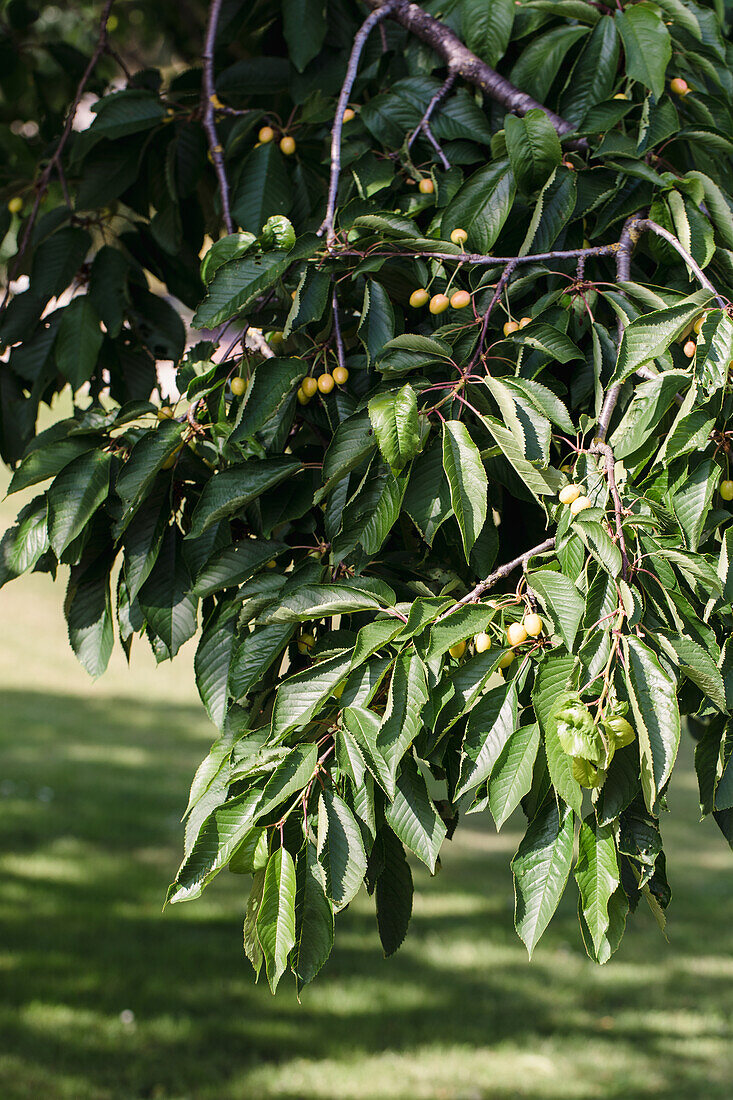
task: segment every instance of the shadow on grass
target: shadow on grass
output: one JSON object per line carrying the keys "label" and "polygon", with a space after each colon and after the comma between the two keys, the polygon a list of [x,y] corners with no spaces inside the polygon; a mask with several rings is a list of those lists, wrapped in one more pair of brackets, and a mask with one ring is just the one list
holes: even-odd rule
{"label": "shadow on grass", "polygon": [[[0,692],[0,816],[4,840],[0,862],[0,1095],[5,1099],[133,1100],[140,1098],[327,1100],[345,1097],[526,1098],[562,1097],[726,1097],[730,1095],[733,930],[729,855],[714,830],[696,823],[694,791],[685,773],[672,799],[669,864],[675,890],[671,946],[664,942],[647,913],[636,916],[618,957],[605,969],[594,968],[581,951],[572,886],[531,965],[512,931],[510,859],[517,837],[495,836],[490,822],[468,819],[446,850],[443,871],[433,880],[417,866],[415,915],[406,945],[392,961],[381,959],[370,900],[362,897],[337,921],[337,947],[331,960],[300,1006],[287,987],[274,1000],[263,986],[255,987],[238,939],[248,882],[224,872],[202,901],[161,911],[162,898],[180,853],[180,819],[193,769],[206,751],[210,730],[196,707]],[[476,1079],[468,1085],[446,1083],[475,1059]],[[431,1081],[419,1075],[433,1060],[442,1064]],[[534,1082],[531,1066],[540,1055],[548,1065]],[[513,1061],[530,1075],[519,1080],[503,1061]]]}

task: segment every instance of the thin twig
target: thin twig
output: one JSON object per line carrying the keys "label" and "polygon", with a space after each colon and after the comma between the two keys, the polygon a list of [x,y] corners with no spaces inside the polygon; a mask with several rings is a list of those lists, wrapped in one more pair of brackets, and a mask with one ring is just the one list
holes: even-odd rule
{"label": "thin twig", "polygon": [[455,82],[456,74],[451,70],[448,76],[440,88],[431,99],[420,122],[408,139],[407,148],[409,152],[419,133],[423,132],[425,136],[432,146],[441,161],[443,167],[446,171],[450,169],[451,165],[444,153],[442,148],[433,134],[429,124],[432,115],[435,109],[448,93]]}
{"label": "thin twig", "polygon": [[595,439],[590,448],[591,453],[597,453],[603,456],[608,485],[614,508],[616,532],[622,557],[623,576],[624,580],[628,580],[629,564],[623,530],[623,508],[615,477],[615,458],[612,448],[603,440]]}
{"label": "thin twig", "polygon": [[339,367],[346,368],[344,346],[340,323],[339,310],[336,288],[334,286],[332,297],[333,321],[333,329],[336,347],[337,358]]}
{"label": "thin twig", "polygon": [[[617,282],[628,281],[630,276],[631,258],[633,247],[637,237],[632,228],[635,219],[629,218],[624,225],[617,248],[616,271]],[[596,437],[597,441],[601,443],[605,441],[611,419],[621,391],[621,383],[616,383],[610,387],[605,396],[600,412]],[[623,322],[620,318],[618,324],[618,344],[620,345],[624,330]]]}
{"label": "thin twig", "polygon": [[[380,257],[385,256],[402,257],[406,255],[446,261],[452,261],[479,266],[504,266],[509,263],[522,264],[552,260],[559,260],[608,255],[615,255],[619,249],[619,241],[604,245],[570,250],[559,250],[520,256],[496,256],[484,254],[462,252],[448,253],[426,250],[411,250],[407,252],[394,251],[390,252],[373,250],[367,254],[371,257],[376,256]],[[347,256],[363,257],[364,253],[355,249],[345,248],[338,251],[339,256]],[[405,242],[405,248],[409,248],[409,242]],[[402,243],[395,241],[395,245]]]}
{"label": "thin twig", "polygon": [[495,291],[484,314],[481,332],[476,353],[468,366],[466,373],[470,373],[480,360],[482,355],[490,318],[493,310],[495,306],[500,299],[507,285],[516,266],[515,260],[510,260],[507,264],[496,286]]}
{"label": "thin twig", "polygon": [[36,184],[36,193],[32,209],[24,228],[23,234],[19,248],[8,276],[8,281],[0,308],[0,315],[6,309],[10,292],[10,285],[16,276],[29,243],[38,215],[41,204],[46,194],[53,173],[57,172],[61,180],[62,191],[66,188],[61,166],[61,156],[71,134],[77,110],[89,80],[100,58],[107,50],[107,25],[114,0],[106,0],[101,13],[97,43],[78,85],[73,99],[67,113],[65,123],[57,146]]}
{"label": "thin twig", "polygon": [[335,239],[334,222],[341,163],[341,143],[344,113],[347,107],[355,79],[362,51],[372,29],[381,21],[388,16],[397,0],[387,0],[368,16],[355,36],[344,81],[339,98],[332,130],[330,178],[326,214],[317,234],[319,236],[326,234],[326,241],[330,248]]}
{"label": "thin twig", "polygon": [[235,232],[229,202],[229,191],[222,146],[218,142],[215,117],[214,51],[218,24],[223,0],[211,0],[209,11],[202,61],[203,65],[203,80],[201,105],[203,124],[208,140],[210,155],[217,177],[221,199],[223,219],[228,234]]}
{"label": "thin twig", "polygon": [[720,308],[725,308],[727,303],[717,292],[715,288],[691,255],[682,245],[676,237],[667,230],[650,219],[646,218],[633,219],[631,230],[637,234],[646,231],[651,232],[667,241],[678,253],[684,260],[703,288],[709,290],[714,296]]}
{"label": "thin twig", "polygon": [[520,566],[524,566],[531,557],[554,549],[556,538],[552,537],[495,570],[491,575],[481,582],[440,616],[437,622],[451,614],[464,605],[475,602],[486,592]]}

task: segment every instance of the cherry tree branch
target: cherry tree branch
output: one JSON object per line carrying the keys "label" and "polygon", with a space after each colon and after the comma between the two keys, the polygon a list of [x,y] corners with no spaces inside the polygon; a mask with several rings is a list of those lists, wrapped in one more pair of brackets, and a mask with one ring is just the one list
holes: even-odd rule
{"label": "cherry tree branch", "polygon": [[338,300],[335,286],[332,295],[333,325],[333,331],[335,340],[338,364],[340,367],[345,368],[345,353],[340,321]]}
{"label": "cherry tree branch", "polygon": [[[448,253],[436,251],[409,249],[409,242],[404,242],[406,251],[390,251],[370,250],[367,255],[372,256],[404,257],[409,256],[433,259],[477,266],[505,266],[509,264],[517,265],[530,263],[609,255],[615,255],[619,250],[619,242],[613,242],[609,244],[569,250],[559,250],[513,257],[463,252]],[[355,249],[346,248],[338,251],[338,256],[348,256],[363,257],[364,253]]]}
{"label": "cherry tree branch", "polygon": [[203,125],[208,139],[210,156],[216,172],[221,199],[223,219],[228,234],[234,233],[234,228],[229,201],[229,190],[223,154],[223,149],[218,140],[215,118],[216,100],[214,78],[214,57],[216,36],[223,0],[211,0],[208,17],[202,61],[203,65],[203,80],[201,105]]}
{"label": "cherry tree branch", "polygon": [[503,105],[510,111],[522,115],[532,108],[539,108],[544,111],[560,135],[574,131],[573,125],[513,85],[469,50],[448,26],[436,19],[415,3],[405,0],[365,0],[375,13],[382,11],[389,5],[387,14],[421,40],[430,46],[444,59],[452,73],[459,75],[468,82],[481,88],[492,98]]}
{"label": "cherry tree branch", "polygon": [[627,580],[629,569],[629,564],[623,530],[623,508],[615,477],[615,458],[612,448],[602,440],[596,438],[590,448],[591,452],[603,455],[606,475],[614,509],[616,533],[622,558],[623,579]]}
{"label": "cherry tree branch", "polygon": [[[637,237],[633,231],[634,219],[629,217],[624,225],[618,245],[616,268],[617,282],[628,281],[630,276],[631,256]],[[600,412],[596,437],[598,442],[603,443],[606,437],[612,416],[621,391],[621,383],[616,383],[610,387],[605,396]],[[624,327],[623,322],[619,319],[617,329],[619,347],[623,335]]]}
{"label": "cherry tree branch", "polygon": [[675,236],[663,227],[648,218],[638,218],[633,220],[631,227],[632,232],[637,233],[648,231],[662,238],[670,244],[684,260],[703,288],[709,290],[714,296],[720,308],[725,308],[727,303],[717,292],[715,288],[691,255],[682,245]]}
{"label": "cherry tree branch", "polygon": [[107,26],[114,0],[105,0],[100,18],[98,35],[96,45],[79,82],[73,99],[67,113],[65,123],[56,148],[35,186],[36,192],[32,209],[24,228],[20,245],[8,277],[8,281],[0,308],[0,314],[6,309],[10,292],[10,284],[16,276],[29,243],[38,215],[39,211],[54,172],[58,174],[65,197],[68,193],[61,163],[61,156],[71,134],[75,116],[88,82],[101,56],[109,50],[107,39]]}
{"label": "cherry tree branch", "polygon": [[555,548],[555,538],[551,537],[498,568],[440,616],[437,621],[441,620],[454,612],[459,608],[467,604],[476,602],[482,595],[520,566],[524,567],[527,561],[532,557],[551,550]]}
{"label": "cherry tree branch", "polygon": [[341,163],[341,144],[344,116],[355,80],[362,51],[372,29],[391,13],[393,7],[397,0],[387,0],[368,16],[355,36],[344,80],[338,102],[332,130],[330,176],[326,214],[322,223],[317,232],[318,237],[325,235],[329,249],[335,239],[334,222]]}
{"label": "cherry tree branch", "polygon": [[408,152],[421,131],[430,143],[441,161],[443,167],[446,171],[450,169],[451,165],[444,153],[442,148],[433,134],[429,124],[434,110],[445,97],[455,82],[456,74],[451,70],[448,76],[440,88],[430,100],[420,122],[410,136],[407,143]]}

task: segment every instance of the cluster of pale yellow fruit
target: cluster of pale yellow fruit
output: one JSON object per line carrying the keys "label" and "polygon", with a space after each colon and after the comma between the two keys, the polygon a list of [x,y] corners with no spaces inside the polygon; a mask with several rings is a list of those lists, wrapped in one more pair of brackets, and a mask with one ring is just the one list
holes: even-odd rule
{"label": "cluster of pale yellow fruit", "polygon": [[584,495],[582,487],[576,484],[571,484],[564,487],[559,494],[559,500],[564,505],[568,505],[573,516],[592,506],[592,502],[588,497]]}
{"label": "cluster of pale yellow fruit", "polygon": [[[503,655],[499,662],[498,667],[502,669],[506,668],[513,662],[514,654],[511,650],[522,644],[530,637],[538,637],[543,631],[543,622],[540,616],[533,612],[529,612],[524,617],[523,621],[511,623],[506,630],[506,637],[507,645],[512,648]],[[488,632],[482,631],[473,637],[473,646],[476,653],[480,654],[489,650],[492,645],[492,640]],[[455,659],[460,660],[466,651],[467,641],[463,640],[450,647],[448,652]]]}
{"label": "cluster of pale yellow fruit", "polygon": [[297,400],[301,405],[305,405],[319,392],[325,395],[333,391],[335,385],[344,385],[348,379],[350,373],[346,367],[338,366],[331,373],[325,372],[317,377],[309,376],[304,378],[297,392]]}

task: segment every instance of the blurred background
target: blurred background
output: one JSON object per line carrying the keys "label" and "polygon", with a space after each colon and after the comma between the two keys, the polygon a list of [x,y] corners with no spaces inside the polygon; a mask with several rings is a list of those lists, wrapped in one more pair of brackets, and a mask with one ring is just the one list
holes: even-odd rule
{"label": "blurred background", "polygon": [[[65,579],[32,574],[0,590],[0,1100],[406,1100],[508,1100],[512,1098],[729,1100],[733,1075],[733,887],[731,853],[711,820],[700,824],[690,742],[672,782],[670,821],[663,822],[674,898],[666,941],[649,912],[638,912],[616,957],[603,969],[587,961],[578,932],[573,885],[530,964],[513,930],[510,861],[519,839],[509,826],[497,837],[488,815],[472,818],[459,830],[435,879],[415,864],[415,905],[410,935],[395,959],[382,959],[371,902],[363,895],[340,917],[335,952],[316,982],[298,999],[285,980],[276,999],[254,979],[241,947],[241,926],[248,884],[229,872],[218,877],[200,901],[161,912],[165,891],[180,861],[182,815],[192,774],[214,736],[192,683],[193,642],[175,662],[158,668],[142,645],[133,651],[130,670],[118,650],[105,677],[91,683],[67,646],[61,603]],[[200,41],[206,5],[196,0],[121,2],[116,6],[119,49],[131,61],[172,67]],[[34,140],[31,104],[38,94],[61,110],[73,83],[73,53],[27,72],[8,35],[0,41],[5,93],[0,118],[15,137]],[[90,47],[98,4],[38,4],[43,32],[82,50]],[[0,503],[0,530],[11,522],[23,501],[16,496]],[[21,18],[26,0],[11,0],[0,7]],[[9,479],[0,472],[0,498]]]}
{"label": "blurred background", "polygon": [[[102,680],[91,682],[67,646],[62,608],[64,576],[30,575],[0,589],[0,790],[0,1097],[5,1100],[483,1100],[578,1098],[729,1100],[733,1075],[733,886],[731,853],[711,819],[700,823],[689,739],[671,785],[669,821],[663,822],[674,899],[666,942],[649,911],[638,911],[617,955],[602,969],[587,960],[578,934],[573,883],[531,963],[513,930],[510,861],[519,839],[509,823],[498,837],[488,814],[468,819],[445,850],[444,865],[435,878],[415,863],[415,907],[408,941],[391,961],[381,957],[372,903],[364,894],[341,916],[333,956],[299,1003],[285,979],[276,998],[254,979],[240,943],[247,882],[225,871],[198,901],[161,911],[166,888],[179,863],[182,815],[191,778],[214,735],[192,683],[193,641],[173,664],[157,667],[143,645],[134,650],[129,670],[119,650]],[[19,493],[0,504],[0,529],[11,523],[21,502]]]}

